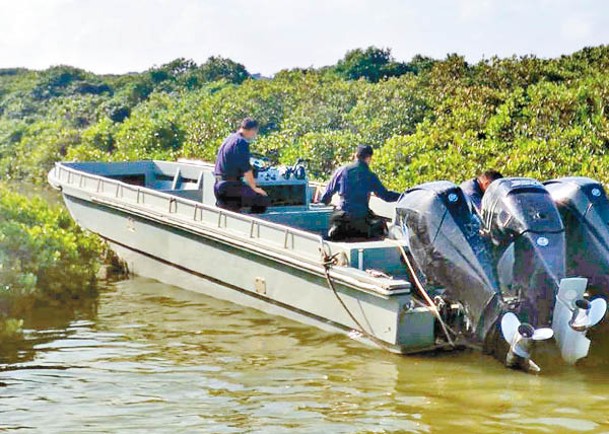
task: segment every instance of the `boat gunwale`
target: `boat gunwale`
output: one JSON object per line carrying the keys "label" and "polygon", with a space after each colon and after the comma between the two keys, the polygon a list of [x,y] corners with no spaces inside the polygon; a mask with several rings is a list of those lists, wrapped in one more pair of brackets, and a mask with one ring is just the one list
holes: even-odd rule
{"label": "boat gunwale", "polygon": [[[185,221],[167,216],[166,214],[152,209],[131,204],[126,201],[115,201],[104,195],[101,199],[91,195],[91,201],[132,213],[136,211],[139,216],[158,221],[171,224],[194,234],[208,236],[213,235],[217,240],[241,248],[255,247],[259,254],[270,256],[275,260],[285,263],[287,254],[295,265],[302,267],[303,262],[308,263],[308,269],[316,274],[323,274],[323,264],[319,261],[311,261],[308,255],[296,255],[290,250],[286,248],[280,249],[269,243],[261,243],[251,239],[247,244],[239,237],[226,230],[220,231],[209,225],[201,225],[199,221],[194,221],[195,225]],[[135,186],[113,178],[94,174],[67,166],[61,162],[57,162],[49,175],[49,182],[56,188],[61,189],[62,180],[59,176],[62,170],[68,173],[81,177],[80,183],[84,177],[118,186],[139,193],[140,191],[172,202],[182,203],[188,206],[194,206],[195,210],[202,209],[212,212],[219,216],[226,215],[244,222],[251,222],[290,234],[296,235],[320,243],[320,248],[331,247],[321,236],[304,231],[251,216],[222,209],[188,199],[176,196],[147,187]],[[383,288],[379,282],[375,282],[373,277],[364,276],[369,282],[364,281],[356,276],[348,276],[345,267],[334,266],[330,271],[333,276],[343,284],[357,290],[385,298],[395,296],[410,294],[410,283],[403,280],[409,286],[392,290]],[[76,187],[69,178],[66,182],[70,187],[89,192],[79,183]],[[51,173],[58,183],[51,182]],[[274,255],[265,249],[275,250]],[[155,164],[155,160],[146,160]]]}
{"label": "boat gunwale", "polygon": [[[181,197],[147,187],[143,186],[136,186],[114,179],[65,166],[61,161],[55,164],[54,170],[58,169],[74,173],[80,176],[84,176],[124,187],[135,192],[146,190],[147,194],[167,199],[174,202],[182,202],[188,205],[194,205],[196,209],[204,209],[221,215],[225,214],[242,221],[249,221],[253,220],[257,223],[270,228],[286,231],[303,237],[313,241],[320,241],[320,243],[328,244],[321,236],[313,234],[309,232],[272,222],[249,215],[239,213],[215,207],[189,199]],[[156,163],[156,160],[147,160]],[[162,162],[165,163],[173,163],[171,162]]]}

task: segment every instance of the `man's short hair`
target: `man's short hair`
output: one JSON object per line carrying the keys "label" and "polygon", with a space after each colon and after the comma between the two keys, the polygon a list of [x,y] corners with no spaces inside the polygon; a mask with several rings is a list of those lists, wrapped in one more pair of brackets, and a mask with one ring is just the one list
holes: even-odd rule
{"label": "man's short hair", "polygon": [[480,177],[485,178],[491,182],[495,181],[495,180],[503,178],[503,175],[499,172],[498,171],[493,169],[491,169],[484,171],[480,176]]}
{"label": "man's short hair", "polygon": [[259,127],[259,123],[254,119],[250,117],[247,117],[242,120],[240,124],[240,128],[246,130],[258,129]]}
{"label": "man's short hair", "polygon": [[373,148],[369,145],[358,145],[356,152],[356,157],[361,160],[363,160],[373,155]]}

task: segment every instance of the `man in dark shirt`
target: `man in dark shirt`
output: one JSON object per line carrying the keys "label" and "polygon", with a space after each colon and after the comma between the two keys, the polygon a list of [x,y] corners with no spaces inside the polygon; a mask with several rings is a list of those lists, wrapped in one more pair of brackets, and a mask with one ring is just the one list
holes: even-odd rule
{"label": "man in dark shirt", "polygon": [[372,158],[373,151],[371,146],[360,145],[357,149],[355,162],[339,169],[335,173],[319,201],[326,204],[330,203],[334,194],[338,193],[340,197],[339,205],[331,218],[331,227],[328,234],[328,238],[335,241],[351,238],[373,238],[382,237],[386,232],[386,226],[383,219],[373,214],[369,208],[369,200],[371,192],[386,202],[395,202],[400,197],[399,193],[387,190],[376,175],[370,170],[369,165]]}
{"label": "man in dark shirt", "polygon": [[245,118],[241,123],[238,131],[230,135],[223,143],[219,149],[217,156],[214,172],[216,179],[214,190],[218,207],[237,212],[246,207],[250,208],[253,213],[263,213],[269,205],[270,201],[265,191],[257,187],[250,162],[249,142],[255,139],[258,132],[258,123],[254,119]]}
{"label": "man in dark shirt", "polygon": [[460,187],[465,195],[468,196],[474,207],[476,212],[480,213],[482,198],[489,185],[495,180],[504,177],[498,171],[491,169],[481,174],[477,177],[464,182],[460,186]]}

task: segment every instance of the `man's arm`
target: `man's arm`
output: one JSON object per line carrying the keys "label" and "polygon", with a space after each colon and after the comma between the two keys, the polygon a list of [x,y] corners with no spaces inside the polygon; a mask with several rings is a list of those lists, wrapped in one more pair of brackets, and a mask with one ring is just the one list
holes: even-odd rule
{"label": "man's arm", "polygon": [[243,176],[247,184],[257,193],[266,196],[267,194],[262,188],[257,187],[252,168],[250,163],[250,159],[251,155],[249,149],[249,145],[244,139],[238,146],[239,169],[243,171]]}
{"label": "man's arm", "polygon": [[267,193],[261,188],[257,187],[254,176],[253,175],[253,170],[250,169],[250,170],[244,173],[244,178],[248,185],[257,193],[262,195],[267,196]]}
{"label": "man's arm", "polygon": [[319,198],[319,202],[327,205],[330,204],[331,200],[337,189],[337,182],[339,175],[340,170],[337,170],[332,177],[325,190],[321,197]]}
{"label": "man's arm", "polygon": [[395,202],[400,198],[401,194],[397,192],[388,190],[386,188],[382,183],[376,174],[372,174],[372,185],[371,191],[378,197],[383,200],[387,202]]}

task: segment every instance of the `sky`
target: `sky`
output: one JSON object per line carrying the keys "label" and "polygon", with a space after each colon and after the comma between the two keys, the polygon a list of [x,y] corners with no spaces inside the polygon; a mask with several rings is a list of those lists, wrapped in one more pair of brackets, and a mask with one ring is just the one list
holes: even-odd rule
{"label": "sky", "polygon": [[532,54],[542,57],[552,57],[573,52],[584,47],[609,43],[609,1],[605,0],[0,0],[0,68],[11,67],[46,68],[52,65],[67,64],[98,73],[121,73],[145,70],[183,56],[202,64],[212,54],[227,57],[244,64],[249,72],[270,75],[284,68],[322,66],[336,63],[348,50],[372,45],[391,49],[395,59],[407,61],[417,53],[443,59],[449,52],[464,55],[471,63],[488,57]]}

